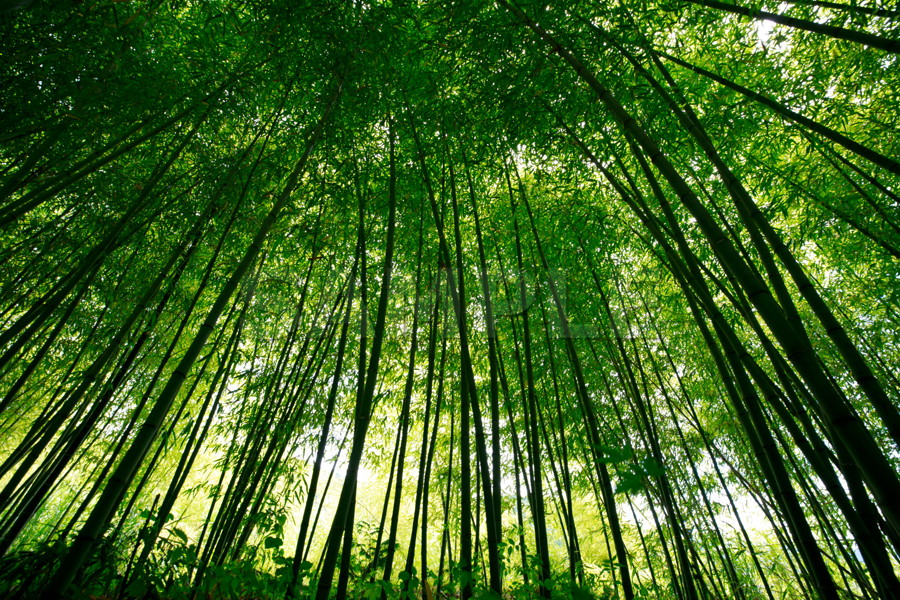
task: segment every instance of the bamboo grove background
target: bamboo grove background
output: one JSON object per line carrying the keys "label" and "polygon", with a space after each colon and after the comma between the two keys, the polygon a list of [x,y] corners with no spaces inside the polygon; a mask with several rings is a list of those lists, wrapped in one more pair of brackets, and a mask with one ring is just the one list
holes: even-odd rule
{"label": "bamboo grove background", "polygon": [[128,1],[2,2],[0,33],[0,589],[6,597],[318,598],[474,597],[635,598],[897,598],[900,521],[898,381],[900,13],[888,2],[655,0],[579,1]]}

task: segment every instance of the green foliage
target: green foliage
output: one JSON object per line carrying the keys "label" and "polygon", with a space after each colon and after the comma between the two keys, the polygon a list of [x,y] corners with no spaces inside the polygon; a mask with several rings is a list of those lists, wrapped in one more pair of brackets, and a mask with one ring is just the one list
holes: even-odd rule
{"label": "green foliage", "polygon": [[[763,2],[753,7],[807,22],[805,30],[695,1],[375,1],[88,0],[71,4],[7,1],[0,6],[0,564],[0,596],[39,597],[55,572],[84,597],[268,599],[322,597],[320,558],[352,537],[348,570],[350,598],[456,598],[470,587],[478,600],[549,597],[564,600],[634,598],[708,597],[799,598],[815,594],[878,597],[895,586],[900,384],[900,179],[900,70],[896,52],[880,49],[900,36],[900,17],[882,2]],[[333,513],[351,490],[357,503],[352,524]],[[847,32],[878,37],[879,45],[854,43]]]}
{"label": "green foliage", "polygon": [[648,482],[648,478],[657,478],[663,475],[665,471],[652,457],[646,457],[642,462],[631,464],[627,470],[619,473],[619,481],[615,491],[618,493],[625,492],[629,493],[641,490],[645,488]]}
{"label": "green foliage", "polygon": [[[46,584],[48,576],[52,569],[65,554],[67,547],[58,540],[50,540],[24,549],[18,549],[8,553],[0,559],[0,598],[36,598]],[[80,598],[100,597],[109,591],[118,581],[116,570],[126,559],[106,540],[97,544],[91,557],[87,560],[83,570],[79,588]]]}

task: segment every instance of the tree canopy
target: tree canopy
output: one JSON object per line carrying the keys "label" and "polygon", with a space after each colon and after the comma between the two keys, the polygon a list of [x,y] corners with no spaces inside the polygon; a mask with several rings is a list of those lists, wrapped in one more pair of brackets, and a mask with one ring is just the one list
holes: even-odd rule
{"label": "tree canopy", "polygon": [[296,0],[90,0],[68,3],[4,0],[0,13],[0,596],[12,598],[560,598],[742,598],[900,598],[900,57],[900,11],[882,0],[639,0],[543,2],[532,0]]}

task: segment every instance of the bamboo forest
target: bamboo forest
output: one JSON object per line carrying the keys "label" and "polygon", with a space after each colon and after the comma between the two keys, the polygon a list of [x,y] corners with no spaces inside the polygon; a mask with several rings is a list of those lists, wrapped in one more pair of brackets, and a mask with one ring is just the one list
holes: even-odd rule
{"label": "bamboo forest", "polygon": [[0,599],[167,600],[639,600],[900,600],[900,7],[887,0],[4,0],[0,2]]}

